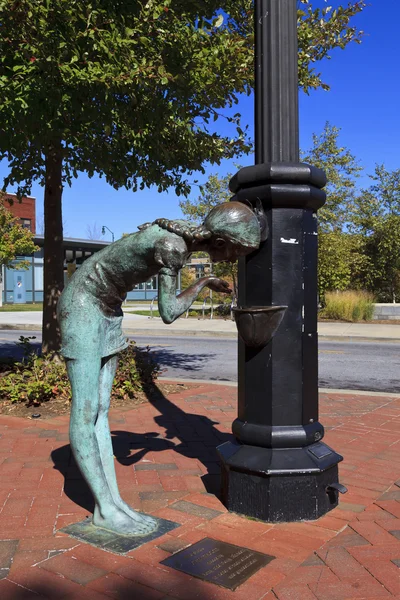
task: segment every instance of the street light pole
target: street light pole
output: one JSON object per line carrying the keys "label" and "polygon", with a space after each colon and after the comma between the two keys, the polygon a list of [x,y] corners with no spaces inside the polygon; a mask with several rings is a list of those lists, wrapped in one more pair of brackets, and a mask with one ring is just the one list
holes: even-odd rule
{"label": "street light pole", "polygon": [[233,199],[255,203],[260,200],[267,215],[269,235],[258,251],[239,262],[239,307],[287,306],[282,322],[272,340],[263,347],[254,348],[239,339],[238,398],[238,417],[231,426],[236,440],[224,444],[218,448],[222,463],[222,498],[229,510],[268,521],[293,521],[318,518],[337,505],[339,488],[337,464],[342,458],[322,442],[324,430],[318,419],[317,274],[317,225],[316,212],[325,202],[324,186],[326,182],[324,172],[299,162],[297,0],[255,0],[255,166],[242,169],[231,179],[230,188],[235,194]]}
{"label": "street light pole", "polygon": [[103,225],[102,228],[102,232],[103,236],[105,233],[106,228],[111,234],[112,238],[112,242],[114,242],[114,234],[108,227]]}
{"label": "street light pole", "polygon": [[299,160],[298,78],[297,10],[296,0],[256,0],[255,5],[255,158],[256,164],[287,161],[295,163]]}

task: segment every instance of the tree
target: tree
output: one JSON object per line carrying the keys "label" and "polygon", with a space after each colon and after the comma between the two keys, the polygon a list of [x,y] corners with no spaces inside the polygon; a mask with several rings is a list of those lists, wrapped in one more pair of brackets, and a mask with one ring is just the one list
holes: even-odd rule
{"label": "tree", "polygon": [[319,237],[318,260],[318,289],[320,301],[324,302],[325,292],[334,290],[343,291],[349,289],[357,289],[365,287],[365,274],[370,267],[370,261],[365,252],[365,241],[363,237],[359,235],[336,230],[328,232],[320,232]]}
{"label": "tree", "polygon": [[104,236],[102,229],[98,226],[96,222],[95,222],[91,225],[87,225],[86,229],[86,233],[87,239],[92,240],[102,240]]}
{"label": "tree", "polygon": [[372,234],[375,230],[377,223],[381,221],[385,216],[396,215],[400,215],[400,168],[389,172],[383,164],[377,164],[375,168],[374,174],[368,176],[374,182],[368,189],[362,189],[355,199],[352,209],[351,217],[352,229],[366,235]]}
{"label": "tree", "polygon": [[183,290],[188,288],[195,280],[195,275],[192,270],[188,266],[184,266],[181,270],[181,287]]}
{"label": "tree", "polygon": [[327,122],[321,134],[312,134],[313,145],[309,150],[301,154],[303,161],[321,169],[325,171],[327,178],[326,192],[327,198],[325,205],[318,211],[319,227],[318,270],[318,281],[319,297],[323,301],[325,292],[331,290],[345,290],[351,287],[357,287],[360,279],[362,280],[368,261],[363,252],[363,244],[362,237],[348,233],[346,228],[350,221],[357,190],[357,180],[362,170],[357,160],[350,150],[339,143],[340,128],[334,126]]}
{"label": "tree", "polygon": [[324,59],[330,60],[332,56],[331,52],[335,49],[345,49],[350,42],[361,43],[364,32],[356,29],[351,23],[351,19],[362,11],[368,5],[363,1],[350,2],[345,6],[339,6],[335,9],[328,5],[323,8],[315,8],[311,0],[300,0],[298,14],[299,72],[299,79],[300,87],[307,93],[312,89],[322,88],[327,91],[331,88],[329,84],[323,81],[321,73],[316,70],[316,65]]}
{"label": "tree", "polygon": [[229,191],[229,184],[232,174],[228,174],[224,176],[220,177],[216,174],[211,174],[208,178],[205,184],[200,186],[200,193],[196,199],[187,198],[179,203],[181,209],[186,218],[194,222],[200,224],[211,210],[214,207],[221,203],[228,201],[232,195]]}
{"label": "tree", "polygon": [[[200,187],[200,194],[196,200],[187,199],[180,201],[180,207],[184,215],[190,220],[200,224],[213,207],[230,199],[231,195],[229,191],[229,181],[232,176],[230,173],[220,178],[217,174],[211,174],[208,178],[205,184]],[[233,293],[237,297],[238,262],[233,264],[229,263],[221,263],[213,265],[213,273],[217,276],[228,281],[232,285]]]}
{"label": "tree", "polygon": [[[327,122],[321,134],[312,134],[313,146],[306,151],[301,153],[302,160],[325,171],[327,178],[326,190],[327,194],[327,201],[325,205],[319,212],[320,227],[324,231],[341,230],[348,219],[350,207],[356,193],[356,182],[362,168],[349,149],[339,144],[340,128],[334,126]],[[204,185],[200,186],[200,194],[196,200],[188,199],[180,201],[181,211],[189,218],[197,222],[201,222],[214,205],[230,200],[229,183],[231,174],[220,177],[216,174],[211,174]]]}
{"label": "tree", "polygon": [[374,232],[372,236],[367,239],[366,250],[371,261],[372,267],[369,277],[372,290],[379,299],[384,302],[391,302],[396,303],[400,297],[400,214],[387,214],[380,220],[376,224]]}
{"label": "tree", "polygon": [[334,231],[319,235],[318,275],[318,288],[320,300],[323,300],[326,291],[335,290],[343,291],[347,289],[351,281],[351,272],[350,257],[351,249],[348,240],[348,236],[339,231]]}
{"label": "tree", "polygon": [[39,248],[33,243],[33,235],[29,229],[23,227],[12,214],[7,206],[6,195],[0,191],[0,305],[2,305],[2,273],[3,267],[18,269],[27,269],[31,263],[25,260],[20,260],[14,262],[17,256],[29,256]]}
{"label": "tree", "polygon": [[[43,212],[37,212],[36,217],[36,235],[44,235],[44,216]],[[68,223],[63,217],[62,221],[62,225],[63,235],[64,237],[69,235],[68,228],[67,230],[68,224]]]}
{"label": "tree", "polygon": [[[55,313],[57,301],[63,285],[62,210],[62,189],[80,172],[97,173],[115,188],[124,187],[135,190],[155,184],[160,192],[173,185],[178,194],[189,194],[191,173],[203,169],[204,162],[218,163],[224,158],[231,158],[250,149],[249,140],[240,125],[240,114],[226,117],[236,129],[235,137],[216,134],[213,121],[222,118],[220,110],[238,103],[238,94],[251,92],[253,84],[253,6],[251,0],[234,1],[149,0],[145,3],[126,1],[0,0],[0,159],[8,160],[9,172],[3,186],[18,184],[18,194],[28,193],[34,180],[44,186],[45,256],[43,323],[43,351],[58,350],[59,335]],[[363,10],[365,2],[358,1],[337,9],[314,10],[309,0],[300,0],[303,10],[299,12],[299,54],[300,86],[305,90],[327,86],[315,68],[316,61],[329,57],[332,50],[360,40],[362,33],[350,25],[352,17]]]}
{"label": "tree", "polygon": [[365,273],[365,285],[383,302],[396,302],[400,296],[400,168],[389,172],[384,165],[378,164],[370,178],[374,183],[367,189],[362,190],[355,200],[352,213],[352,230],[362,235],[365,241],[365,252],[368,257],[370,267]]}
{"label": "tree", "polygon": [[303,161],[325,171],[327,178],[326,192],[328,197],[326,203],[318,212],[320,229],[322,232],[341,231],[348,220],[351,207],[356,191],[356,181],[363,169],[349,149],[339,144],[340,128],[334,126],[327,122],[322,133],[318,135],[314,133],[312,137],[313,145],[308,151],[302,152],[301,156]]}
{"label": "tree", "polygon": [[[320,295],[323,296],[325,291],[332,289],[346,289],[357,273],[356,265],[360,264],[359,243],[342,234],[342,229],[349,218],[356,191],[356,181],[362,169],[349,149],[339,144],[340,129],[327,122],[322,133],[313,135],[313,146],[306,152],[302,152],[302,160],[324,170],[327,176],[327,203],[318,213],[320,225],[319,276]],[[189,198],[180,202],[181,211],[189,218],[200,223],[212,207],[221,202],[228,201],[231,196],[228,187],[231,174],[220,177],[214,173],[201,188],[200,195],[194,200]],[[229,276],[234,284],[237,279],[237,265],[216,265],[220,277]]]}

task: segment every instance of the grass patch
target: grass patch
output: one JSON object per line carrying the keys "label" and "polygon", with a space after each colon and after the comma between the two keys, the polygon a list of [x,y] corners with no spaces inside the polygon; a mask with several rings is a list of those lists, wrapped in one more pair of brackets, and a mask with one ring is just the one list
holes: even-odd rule
{"label": "grass patch", "polygon": [[[150,317],[151,315],[150,309],[148,310],[137,310],[126,312],[126,314],[133,314],[137,315],[146,316]],[[153,312],[153,317],[159,317],[160,315],[158,310],[154,309]]]}
{"label": "grass patch", "polygon": [[34,304],[6,304],[0,307],[0,312],[38,312],[43,310],[43,303],[36,303]]}
{"label": "grass patch", "polygon": [[[148,316],[150,318],[151,314],[150,310],[136,310],[132,311],[132,309],[130,312],[126,311],[126,314],[132,314],[144,316]],[[193,310],[193,309],[189,311],[189,317],[194,317],[198,318],[202,315],[202,311],[200,308],[196,310]],[[160,317],[160,312],[156,309],[154,309],[152,315],[153,313],[153,317]],[[210,313],[210,308],[208,307],[205,311],[205,315],[209,315]],[[186,318],[186,312],[184,312],[181,316],[180,318]]]}
{"label": "grass patch", "polygon": [[330,319],[352,322],[367,321],[372,320],[374,312],[374,296],[368,292],[360,291],[346,291],[344,292],[328,292],[325,296],[325,306],[322,312],[321,316]]}
{"label": "grass patch", "polygon": [[[133,308],[136,306],[145,305],[149,305],[149,309],[152,302],[152,300],[130,300],[128,301],[123,303],[122,307],[129,308]],[[192,305],[202,306],[203,302],[201,301],[195,300]],[[157,301],[155,301],[153,305],[157,306]]]}

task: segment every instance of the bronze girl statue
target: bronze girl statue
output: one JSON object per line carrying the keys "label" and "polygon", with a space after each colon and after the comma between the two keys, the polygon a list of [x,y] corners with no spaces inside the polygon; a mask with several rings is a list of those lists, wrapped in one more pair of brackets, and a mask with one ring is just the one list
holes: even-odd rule
{"label": "bronze girl statue", "polygon": [[70,441],[74,457],[95,499],[94,525],[125,535],[145,535],[157,528],[155,519],[137,512],[124,502],[118,490],[108,418],[111,391],[117,366],[118,353],[127,347],[127,341],[122,332],[121,323],[123,316],[121,305],[127,294],[136,284],[141,283],[158,274],[159,278],[158,306],[162,321],[170,324],[187,310],[204,287],[217,292],[231,293],[228,283],[214,276],[203,277],[176,297],[176,283],[178,272],[186,263],[190,254],[196,251],[207,251],[213,262],[232,261],[257,249],[260,243],[260,220],[250,207],[238,202],[231,202],[214,207],[200,227],[191,227],[185,222],[160,219],[140,227],[138,232],[128,235],[91,256],[74,274],[60,297],[58,308],[58,315],[62,338],[62,353],[65,359],[72,390],[72,401],[70,425]]}

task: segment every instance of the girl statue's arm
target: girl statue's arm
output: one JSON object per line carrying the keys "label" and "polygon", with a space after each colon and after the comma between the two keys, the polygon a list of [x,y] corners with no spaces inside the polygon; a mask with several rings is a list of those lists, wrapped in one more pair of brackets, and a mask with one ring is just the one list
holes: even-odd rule
{"label": "girl statue's arm", "polygon": [[214,291],[225,293],[232,293],[228,283],[216,277],[212,276],[204,277],[199,279],[176,297],[176,286],[177,274],[174,270],[164,267],[159,274],[159,283],[158,306],[161,318],[165,323],[169,324],[173,322],[188,309],[204,287],[208,287]]}
{"label": "girl statue's arm", "polygon": [[172,323],[188,309],[201,291],[207,286],[214,291],[219,292],[227,293],[231,292],[229,284],[218,278],[213,276],[204,277],[199,279],[176,297],[176,287],[177,275],[179,271],[185,264],[188,256],[188,248],[182,238],[173,239],[164,237],[156,243],[154,255],[156,262],[160,265],[159,278],[158,304],[160,315],[163,321],[168,324]]}

